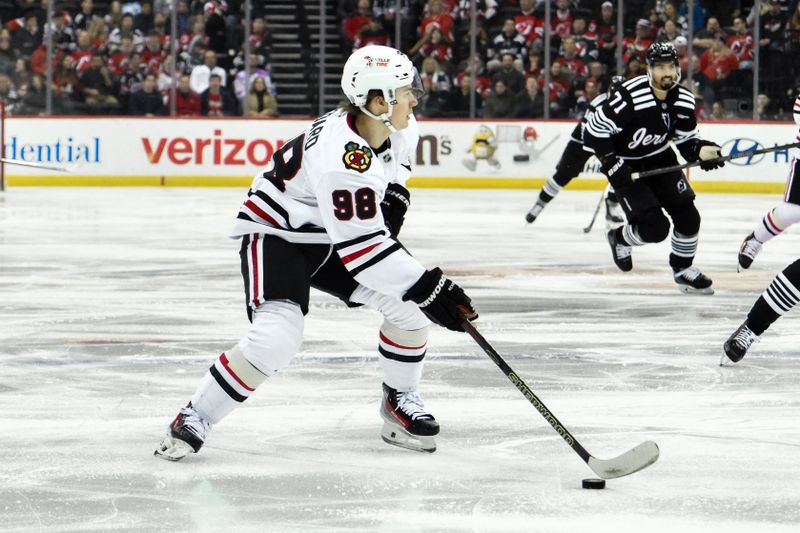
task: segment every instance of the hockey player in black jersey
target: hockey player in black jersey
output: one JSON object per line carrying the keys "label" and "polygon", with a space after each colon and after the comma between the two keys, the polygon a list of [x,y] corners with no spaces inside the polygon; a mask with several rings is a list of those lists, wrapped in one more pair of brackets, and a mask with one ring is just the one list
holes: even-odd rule
{"label": "hockey player in black jersey", "polygon": [[[592,99],[579,123],[575,127],[556,167],[556,172],[545,184],[539,194],[537,201],[526,214],[525,218],[528,223],[533,223],[550,201],[554,199],[563,188],[584,169],[586,163],[593,153],[584,149],[583,132],[586,123],[595,109],[608,99],[625,80],[623,76],[613,76],[610,82],[608,90]],[[608,190],[605,197],[606,215],[607,222],[611,224],[620,224],[624,222],[617,198],[613,190]]]}
{"label": "hockey player in black jersey", "polygon": [[623,271],[630,271],[633,267],[631,255],[632,247],[663,241],[671,231],[668,216],[672,219],[671,251],[669,262],[680,290],[687,293],[713,294],[712,281],[692,265],[697,247],[700,222],[700,215],[694,204],[695,194],[682,172],[678,171],[635,179],[634,172],[677,165],[677,158],[670,146],[671,140],[685,159],[690,162],[701,161],[700,167],[705,170],[721,167],[724,163],[715,160],[720,154],[719,144],[698,138],[695,114],[695,99],[692,93],[678,84],[680,77],[678,54],[672,43],[656,42],[647,51],[648,74],[626,81],[616,93],[591,115],[584,130],[584,145],[597,155],[603,171],[619,197],[629,223],[607,233],[615,264]]}

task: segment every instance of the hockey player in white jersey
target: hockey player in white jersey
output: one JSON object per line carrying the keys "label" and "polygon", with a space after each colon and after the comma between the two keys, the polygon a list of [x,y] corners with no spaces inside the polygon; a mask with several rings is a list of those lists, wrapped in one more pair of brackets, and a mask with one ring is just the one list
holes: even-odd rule
{"label": "hockey player in white jersey", "polygon": [[[740,247],[738,258],[738,271],[748,269],[761,249],[764,243],[780,234],[790,226],[800,221],[800,149],[792,147],[789,173],[785,188],[783,202],[772,208],[750,234],[745,238]],[[800,127],[800,96],[794,101],[793,116],[796,124]],[[796,135],[796,140],[800,142],[800,130]]]}
{"label": "hockey player in white jersey", "polygon": [[438,268],[427,270],[396,239],[411,197],[404,185],[411,173],[410,159],[415,153],[419,134],[413,113],[421,85],[415,68],[404,54],[387,46],[368,46],[355,51],[344,65],[341,86],[350,104],[322,116],[276,152],[265,171],[256,176],[237,217],[231,237],[242,239],[240,254],[250,328],[244,338],[213,361],[187,406],[180,410],[155,454],[176,461],[201,448],[211,428],[250,396],[268,378],[287,366],[300,347],[311,286],[334,295],[352,306],[365,305],[384,314],[377,341],[384,380],[380,413],[385,422],[381,436],[388,443],[419,451],[434,452],[439,425],[425,407],[418,392],[430,321],[455,331],[462,331],[461,311],[471,319],[478,318],[468,296]]}

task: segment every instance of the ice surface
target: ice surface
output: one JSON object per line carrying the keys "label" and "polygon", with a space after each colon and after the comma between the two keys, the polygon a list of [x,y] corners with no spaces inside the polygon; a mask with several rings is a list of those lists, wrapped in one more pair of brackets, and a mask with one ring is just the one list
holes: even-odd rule
{"label": "ice surface", "polygon": [[286,371],[265,383],[253,397],[214,429],[202,452],[176,464],[153,458],[152,450],[213,359],[246,330],[237,243],[225,237],[245,191],[233,189],[11,189],[0,196],[0,532],[74,531],[464,532],[794,532],[800,530],[800,343],[798,310],[777,321],[737,367],[719,368],[721,346],[774,275],[798,256],[800,239],[791,230],[766,245],[749,272],[736,274],[736,253],[741,240],[780,197],[705,195],[697,200],[703,217],[697,265],[714,280],[714,297],[679,294],[667,268],[668,242],[634,249],[632,274],[615,270],[600,221],[589,235],[582,233],[600,193],[564,191],[530,227],[522,218],[535,199],[535,191],[412,191],[413,204],[401,238],[422,262],[440,266],[467,289],[477,305],[481,332],[591,453],[605,459],[652,438],[662,448],[660,461],[642,472],[609,482],[605,491],[581,490],[581,479],[593,474],[467,335],[433,329],[422,387],[423,398],[442,425],[436,454],[420,454],[389,446],[380,440],[380,372],[376,358],[378,314],[346,308],[327,295],[313,293],[303,351]]}

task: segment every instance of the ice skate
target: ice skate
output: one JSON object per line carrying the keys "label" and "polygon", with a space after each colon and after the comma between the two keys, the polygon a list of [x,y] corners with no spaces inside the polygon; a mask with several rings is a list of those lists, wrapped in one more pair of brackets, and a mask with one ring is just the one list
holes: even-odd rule
{"label": "ice skate", "polygon": [[751,233],[745,238],[740,247],[738,255],[738,260],[737,271],[740,272],[750,267],[757,254],[760,252],[763,244],[754,237],[754,233]]}
{"label": "ice skate", "polygon": [[383,383],[383,398],[380,410],[381,417],[385,420],[381,433],[382,439],[387,443],[412,450],[432,453],[437,449],[433,436],[439,433],[439,426],[433,416],[425,410],[422,400],[415,391],[400,392]]}
{"label": "ice skate", "polygon": [[631,254],[632,252],[632,247],[619,242],[616,237],[616,229],[608,230],[607,237],[608,241],[611,248],[613,260],[619,269],[625,272],[631,271],[633,267]]}
{"label": "ice skate", "polygon": [[699,294],[710,295],[715,293],[712,287],[712,280],[700,272],[698,268],[693,265],[685,269],[674,272],[674,279],[682,292],[689,294]]}
{"label": "ice skate", "polygon": [[546,205],[546,203],[542,202],[541,199],[538,199],[531,209],[526,213],[525,218],[527,223],[533,223],[542,211]]}
{"label": "ice skate", "polygon": [[190,403],[182,409],[170,425],[166,436],[155,450],[153,454],[169,461],[179,461],[190,453],[197,453],[202,446],[213,425],[196,412]]}
{"label": "ice skate", "polygon": [[625,222],[625,216],[621,206],[615,198],[610,195],[605,197],[604,201],[605,205],[606,221],[606,225],[608,229],[614,229],[624,224]]}
{"label": "ice skate", "polygon": [[728,362],[736,363],[744,357],[748,350],[754,343],[759,341],[759,336],[754,333],[748,326],[747,321],[744,321],[725,342],[723,346],[725,355],[721,357],[720,366]]}

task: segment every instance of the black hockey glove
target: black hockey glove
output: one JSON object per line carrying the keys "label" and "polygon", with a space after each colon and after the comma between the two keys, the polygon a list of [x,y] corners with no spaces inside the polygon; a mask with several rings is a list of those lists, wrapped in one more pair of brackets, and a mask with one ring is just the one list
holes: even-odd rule
{"label": "black hockey glove", "polygon": [[600,158],[601,164],[601,171],[607,176],[610,183],[616,190],[623,189],[633,183],[632,176],[632,171],[629,165],[626,164],[623,159],[619,158],[614,154],[606,154]]}
{"label": "black hockey glove", "polygon": [[721,156],[720,146],[713,142],[699,139],[697,140],[688,141],[686,149],[680,150],[680,144],[679,149],[680,153],[687,161],[692,162],[701,161],[700,168],[707,171],[723,167],[725,162],[717,161],[704,161],[716,159]]}
{"label": "black hockey glove", "polygon": [[478,315],[471,304],[471,300],[459,286],[444,276],[442,270],[437,267],[424,273],[420,278],[406,293],[403,297],[403,301],[411,300],[418,304],[421,310],[431,321],[452,331],[465,331],[461,325],[461,317],[459,311],[463,311],[471,321],[477,319]]}
{"label": "black hockey glove", "polygon": [[410,203],[410,192],[402,185],[395,183],[390,183],[385,192],[383,200],[381,202],[381,209],[385,224],[389,230],[392,237],[397,237],[404,222],[404,218]]}

